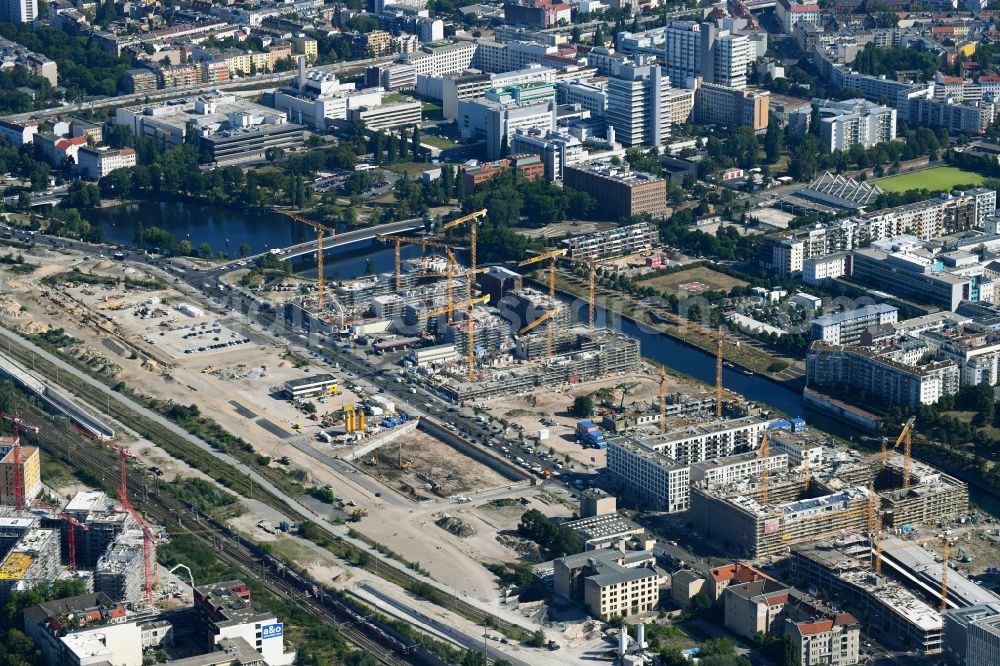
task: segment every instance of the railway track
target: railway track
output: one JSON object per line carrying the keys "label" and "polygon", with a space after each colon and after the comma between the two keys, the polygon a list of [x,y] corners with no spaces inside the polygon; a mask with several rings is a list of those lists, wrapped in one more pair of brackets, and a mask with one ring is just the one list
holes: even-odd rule
{"label": "railway track", "polygon": [[[133,468],[127,481],[130,501],[141,506],[144,513],[160,526],[180,525],[184,532],[213,549],[217,556],[256,579],[271,592],[294,603],[309,613],[335,625],[346,640],[388,666],[445,666],[444,662],[420,646],[408,645],[404,637],[392,628],[367,617],[364,612],[278,562],[252,544],[240,539],[226,527],[201,514],[193,507],[168,493],[158,491],[155,478],[140,468]],[[32,441],[49,454],[63,459],[113,486],[119,483],[117,456],[109,449],[60,422],[32,403],[23,400],[18,409],[24,420],[40,427],[39,433],[31,436]]]}
{"label": "railway track", "polygon": [[[13,342],[6,346],[6,354],[46,377],[58,377],[58,384],[94,409],[111,417],[158,445],[171,455],[206,473],[231,490],[244,497],[250,494],[249,478],[233,466],[221,461],[162,424],[146,416],[123,402],[116,396],[107,396],[72,374],[64,371],[26,346]],[[499,631],[515,639],[525,638],[524,628],[485,611],[457,597],[439,591],[438,598],[444,606],[479,624],[488,622]],[[297,522],[311,518],[259,485],[252,494],[255,499]],[[407,589],[412,589],[426,582],[403,569],[387,565],[375,567],[374,573],[385,580]],[[374,552],[360,547],[331,532],[322,523],[315,523],[316,527],[332,540],[345,556],[351,556],[356,559],[363,554],[371,559]],[[118,486],[118,461],[114,460],[93,471],[103,477],[114,487]],[[65,440],[60,443],[66,451],[75,445]],[[143,471],[148,485],[155,482],[147,472]],[[33,405],[35,410],[51,420],[51,416]],[[343,361],[355,366],[356,361],[344,357]],[[79,437],[96,446],[81,433]],[[145,501],[144,496],[139,496],[138,501]],[[134,475],[130,475],[130,487]],[[374,555],[377,565],[378,555]]]}

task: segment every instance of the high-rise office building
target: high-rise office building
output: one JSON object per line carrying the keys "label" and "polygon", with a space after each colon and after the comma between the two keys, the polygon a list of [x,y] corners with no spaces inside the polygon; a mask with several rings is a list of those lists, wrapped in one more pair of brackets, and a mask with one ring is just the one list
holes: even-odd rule
{"label": "high-rise office building", "polygon": [[668,93],[670,86],[669,80],[657,64],[646,64],[626,63],[614,68],[612,76],[608,80],[607,94],[608,106],[606,114],[607,122],[614,130],[616,140],[627,146],[644,145],[658,146],[670,136],[670,99]]}
{"label": "high-rise office building", "polygon": [[693,87],[688,81],[700,77],[706,82],[741,89],[746,88],[748,71],[754,59],[754,47],[747,36],[734,34],[727,30],[719,30],[714,24],[677,21],[668,25],[665,36],[664,70],[677,87]]}
{"label": "high-rise office building", "polygon": [[33,22],[38,15],[38,0],[0,0],[0,21],[6,21],[18,23],[28,23]]}

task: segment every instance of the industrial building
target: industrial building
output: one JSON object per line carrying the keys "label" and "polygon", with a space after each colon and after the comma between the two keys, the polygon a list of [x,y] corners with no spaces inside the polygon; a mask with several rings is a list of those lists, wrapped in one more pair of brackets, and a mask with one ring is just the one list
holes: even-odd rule
{"label": "industrial building", "polygon": [[325,393],[337,388],[337,381],[335,377],[327,373],[318,374],[286,381],[284,385],[284,394],[291,399],[299,399],[311,397]]}

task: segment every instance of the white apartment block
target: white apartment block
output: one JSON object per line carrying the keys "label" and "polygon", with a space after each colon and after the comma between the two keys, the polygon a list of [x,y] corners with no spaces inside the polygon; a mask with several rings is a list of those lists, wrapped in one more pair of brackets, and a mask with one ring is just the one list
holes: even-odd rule
{"label": "white apartment block", "polygon": [[828,255],[817,257],[811,257],[803,261],[802,270],[802,279],[807,284],[816,286],[821,284],[826,280],[832,280],[847,275],[849,271],[850,257],[849,253],[841,251]]}
{"label": "white apartment block", "polygon": [[768,440],[769,451],[786,454],[788,468],[801,469],[807,460],[809,469],[816,469],[822,466],[825,458],[823,446],[814,440],[803,438],[796,434],[778,430],[772,430]]}
{"label": "white apartment block", "polygon": [[106,176],[115,170],[121,168],[136,166],[136,152],[130,148],[126,148],[119,150],[101,150],[85,146],[80,148],[77,154],[77,167],[81,175],[92,180],[98,180]]}
{"label": "white apartment block", "polygon": [[672,82],[679,87],[689,87],[688,82],[701,76],[702,45],[701,24],[683,21],[673,21],[667,27],[665,33],[665,46],[664,69]]}
{"label": "white apartment block", "polygon": [[664,33],[664,70],[676,87],[692,88],[694,79],[701,78],[706,82],[738,89],[746,89],[748,72],[756,57],[756,49],[748,36],[734,34],[728,30],[719,30],[714,24],[676,21],[667,26]]}
{"label": "white apartment block", "polygon": [[859,343],[862,332],[877,326],[896,323],[898,319],[898,308],[884,303],[879,303],[824,316],[812,320],[810,324],[810,330],[812,338],[836,345],[855,345]]}
{"label": "white apartment block", "polygon": [[613,482],[619,486],[624,493],[651,503],[660,511],[674,513],[686,511],[690,506],[690,475],[688,466],[676,462],[636,439],[627,436],[609,440],[607,451],[607,468]]}
{"label": "white apartment block", "polygon": [[977,188],[955,194],[943,194],[933,199],[865,214],[861,218],[863,235],[874,241],[904,234],[912,235],[923,241],[955,232],[983,228],[986,219],[993,216],[996,211],[996,191]]}
{"label": "white apartment block", "polygon": [[730,456],[737,447],[756,449],[764,432],[770,428],[770,422],[764,417],[745,417],[737,419],[726,420],[704,425],[694,425],[643,438],[644,445],[682,464],[687,465],[715,458]]}
{"label": "white apartment block", "polygon": [[903,406],[914,406],[918,404],[933,404],[943,396],[957,393],[960,383],[959,368],[951,361],[930,363],[920,366],[909,366],[893,360],[891,353],[878,353],[859,347],[831,345],[821,342],[814,342],[807,355],[807,387],[822,387],[836,385],[846,386],[853,391],[865,391],[874,398]]}
{"label": "white apartment block", "polygon": [[38,0],[0,0],[0,21],[6,21],[16,23],[32,23],[38,16]]}
{"label": "white apartment block", "polygon": [[[765,460],[759,456],[757,452],[750,452],[706,461],[690,465],[690,479],[692,483],[708,486],[730,485],[751,477],[760,477],[765,467]],[[786,471],[789,465],[789,457],[787,453],[779,452],[769,453],[766,463],[766,468],[773,474]]]}
{"label": "white apartment block", "polygon": [[439,46],[425,46],[419,51],[402,54],[399,62],[415,65],[417,76],[432,76],[437,77],[464,71],[470,67],[477,52],[477,46],[475,42],[462,41],[456,43]]}
{"label": "white apartment block", "polygon": [[755,59],[755,50],[748,37],[744,35],[735,35],[723,30],[713,46],[713,56],[712,60],[713,74],[710,82],[736,89],[745,89],[747,85],[747,76],[751,66]]}
{"label": "white apartment block", "polygon": [[855,99],[837,102],[824,101],[819,104],[820,123],[820,138],[830,151],[848,150],[855,143],[867,148],[896,139],[897,112],[894,108],[883,106],[861,99]]}

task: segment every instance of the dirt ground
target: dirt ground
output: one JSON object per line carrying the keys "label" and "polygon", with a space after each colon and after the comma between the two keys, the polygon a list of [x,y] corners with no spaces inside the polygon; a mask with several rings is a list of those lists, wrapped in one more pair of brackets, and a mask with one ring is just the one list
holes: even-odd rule
{"label": "dirt ground", "polygon": [[[507,486],[510,481],[488,467],[462,455],[453,448],[420,431],[414,431],[405,437],[381,447],[364,461],[357,461],[360,467],[383,483],[417,499],[425,499],[434,495],[447,499],[457,494],[480,492]],[[370,464],[372,458],[377,458],[377,467]]]}
{"label": "dirt ground", "polygon": [[[659,399],[659,373],[650,366],[644,366],[643,373],[623,382],[621,378],[613,378],[578,384],[568,389],[549,389],[526,396],[505,396],[480,405],[493,417],[506,423],[508,428],[500,434],[512,444],[517,444],[522,434],[526,441],[537,437],[540,430],[548,430],[548,437],[535,446],[543,450],[552,450],[554,459],[570,465],[570,469],[592,469],[604,467],[606,463],[606,450],[586,449],[576,442],[575,428],[579,418],[569,412],[576,396],[594,394],[602,389],[612,389],[613,401],[616,407],[622,403],[621,387],[630,390],[623,400],[626,406],[634,403],[646,409],[652,409]],[[679,393],[700,395],[706,393],[706,388],[668,373],[666,377],[668,395]],[[542,420],[552,418],[556,425],[544,426]],[[524,428],[519,432],[512,427],[515,423]],[[595,406],[600,403],[599,396],[595,396]]]}

